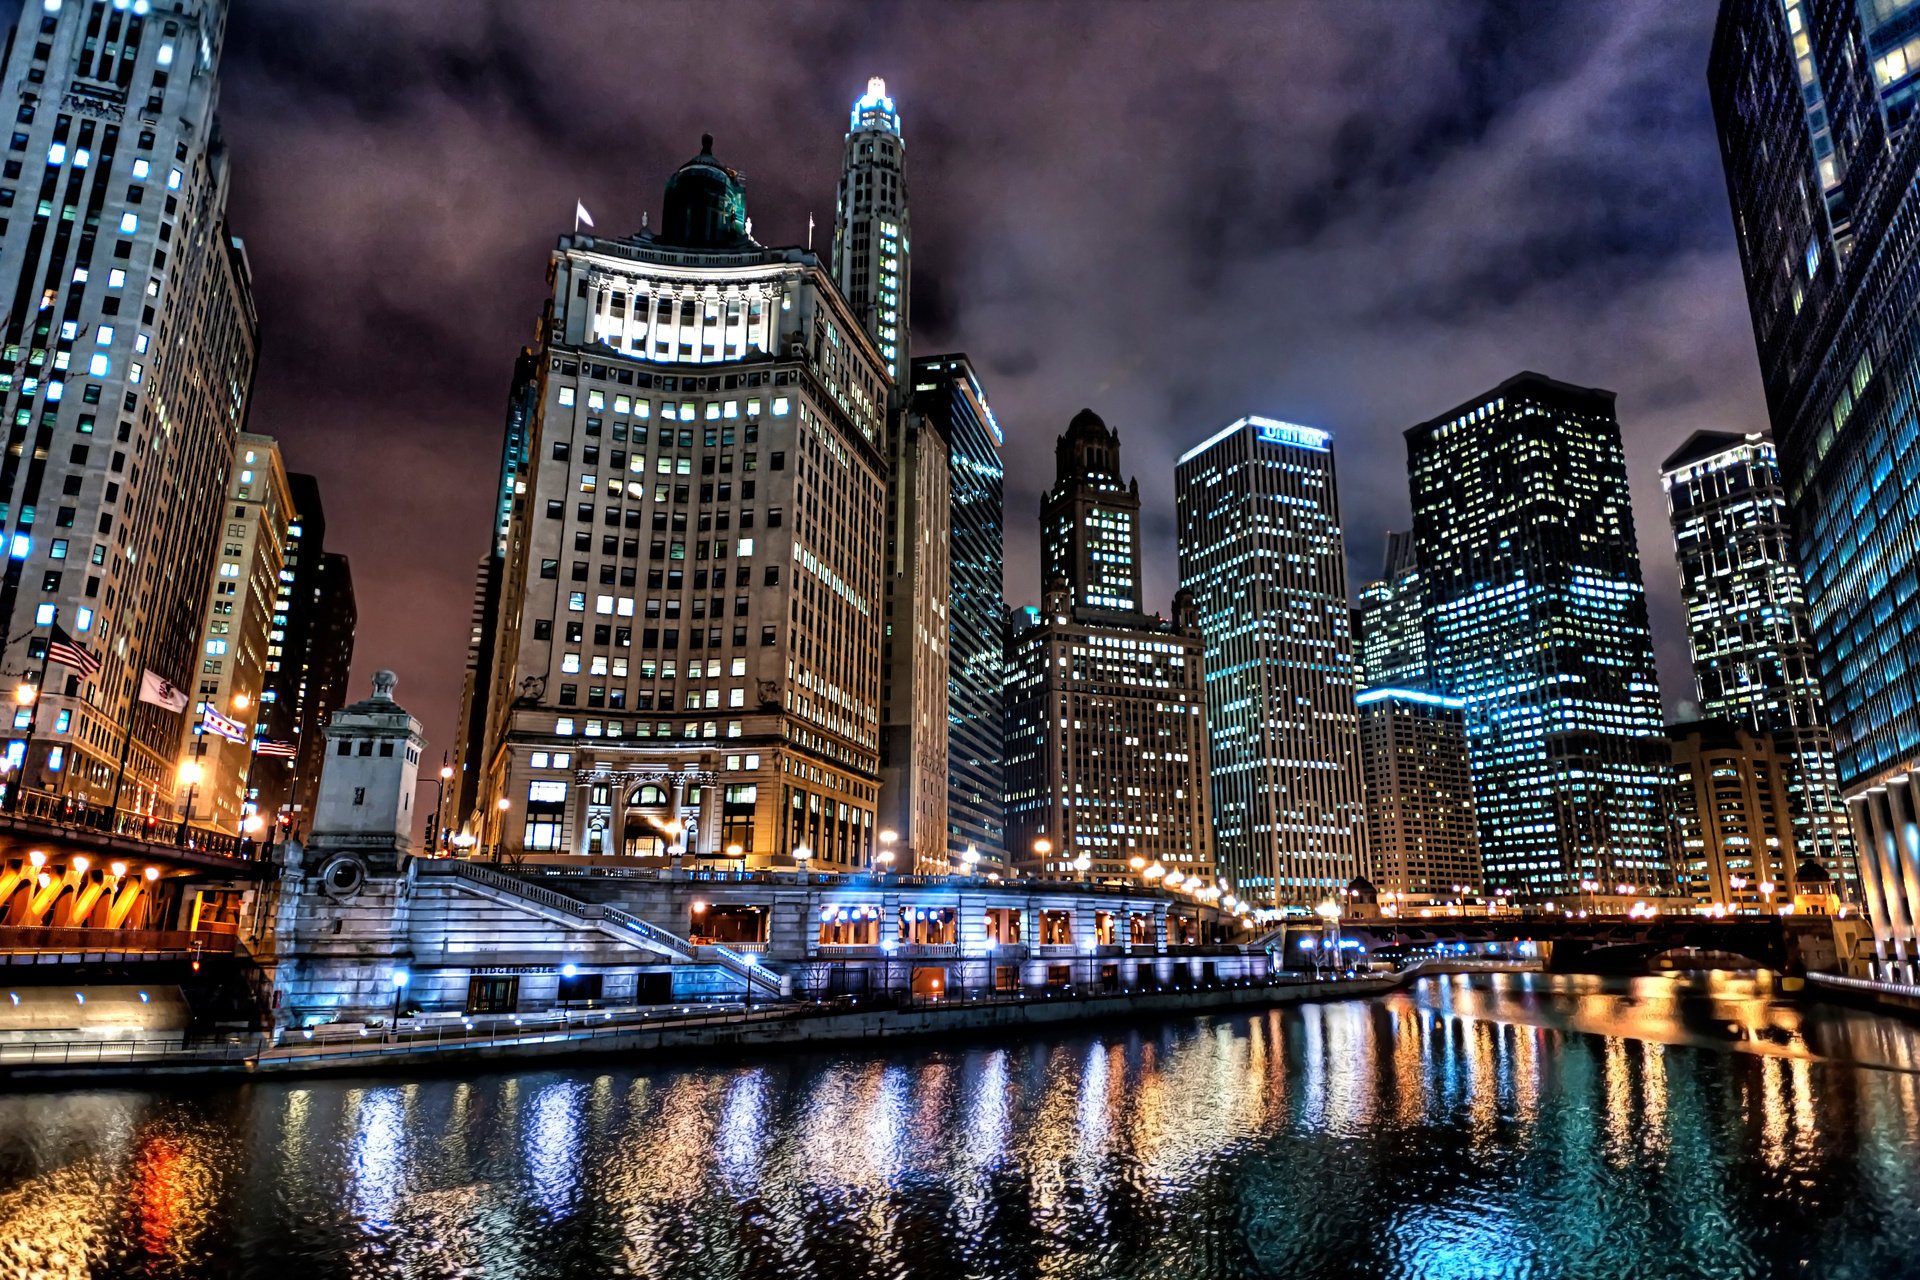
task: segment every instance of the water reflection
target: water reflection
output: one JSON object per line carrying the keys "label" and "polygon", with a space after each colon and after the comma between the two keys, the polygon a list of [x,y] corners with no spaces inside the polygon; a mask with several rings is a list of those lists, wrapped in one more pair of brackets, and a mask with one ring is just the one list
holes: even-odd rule
{"label": "water reflection", "polygon": [[1907,1025],[1783,1000],[1766,987],[1727,977],[1627,981],[1479,976],[1427,983],[1395,996],[1064,1037],[830,1056],[771,1057],[735,1066],[599,1068],[437,1081],[257,1083],[237,1088],[24,1095],[0,1099],[0,1276],[328,1276],[1059,1277],[1901,1276],[1920,1273],[1920,1033]]}

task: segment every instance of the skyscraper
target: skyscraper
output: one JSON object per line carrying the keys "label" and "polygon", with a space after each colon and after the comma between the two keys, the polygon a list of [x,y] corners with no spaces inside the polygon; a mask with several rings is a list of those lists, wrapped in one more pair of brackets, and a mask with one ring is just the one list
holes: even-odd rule
{"label": "skyscraper", "polygon": [[357,604],[348,557],[338,553],[322,552],[310,593],[302,589],[299,607],[309,612],[309,642],[299,685],[299,737],[291,809],[292,827],[305,832],[318,792],[324,759],[325,730],[333,712],[346,704],[350,672],[354,655],[357,620]]}
{"label": "skyscraper", "polygon": [[1573,386],[1533,373],[1524,373],[1406,432],[1417,552],[1426,587],[1429,661],[1440,693],[1465,699],[1482,859],[1488,881],[1526,900],[1577,892],[1581,880],[1648,885],[1666,874],[1662,805],[1667,775],[1658,690],[1621,439],[1612,392]]}
{"label": "skyscraper", "polygon": [[1772,915],[1793,904],[1802,854],[1795,842],[1792,799],[1786,786],[1793,764],[1775,737],[1723,719],[1675,724],[1668,729],[1674,764],[1673,798],[1676,888],[1705,910]]}
{"label": "skyscraper", "polygon": [[286,477],[290,504],[274,604],[273,626],[268,635],[264,685],[255,722],[256,734],[274,742],[295,744],[295,756],[264,755],[253,762],[252,787],[257,811],[271,822],[292,806],[317,611],[313,605],[317,598],[326,526],[317,480],[310,474],[291,472]]}
{"label": "skyscraper", "polygon": [[1313,905],[1343,890],[1367,865],[1365,814],[1351,628],[1331,437],[1325,430],[1246,416],[1181,455],[1175,470],[1181,586],[1194,600],[1203,637],[1213,812],[1218,863],[1241,897],[1266,906]]}
{"label": "skyscraper", "polygon": [[913,359],[913,409],[938,426],[949,447],[950,516],[948,682],[948,856],[959,866],[970,849],[986,868],[1006,866],[1004,698],[1005,673],[1004,524],[1002,433],[968,358],[963,353]]}
{"label": "skyscraper", "polygon": [[871,864],[879,773],[887,410],[890,385],[883,360],[813,252],[763,247],[748,235],[743,181],[713,156],[710,140],[669,179],[658,229],[627,237],[562,236],[553,254],[522,500],[514,504],[500,595],[480,803],[480,849],[533,858],[676,859],[849,870]]}
{"label": "skyscraper", "polygon": [[950,479],[945,417],[929,418],[909,405],[907,202],[900,118],[882,80],[874,78],[854,105],[845,141],[834,236],[834,281],[884,358],[890,380],[884,446],[887,468],[881,707],[881,776],[876,819],[890,853],[909,859],[907,869],[928,873],[951,871],[947,835],[949,704],[949,595]]}
{"label": "skyscraper", "polygon": [[440,819],[449,827],[475,828],[485,737],[490,718],[496,648],[493,621],[499,608],[516,503],[524,499],[520,489],[526,473],[529,434],[539,394],[539,355],[533,348],[524,348],[516,360],[509,392],[496,489],[495,517],[489,547],[476,568],[467,658],[454,756],[455,777],[448,807]]}
{"label": "skyscraper", "polygon": [[861,326],[874,337],[895,386],[906,387],[909,366],[910,268],[908,204],[904,175],[904,146],[900,116],[882,78],[870,78],[866,93],[854,102],[845,141],[833,245],[834,277]]}
{"label": "skyscraper", "polygon": [[1785,784],[1791,804],[1794,841],[1800,857],[1818,860],[1836,884],[1854,881],[1852,843],[1839,790],[1805,600],[1775,448],[1765,435],[1700,431],[1664,461],[1662,471],[1687,617],[1697,697],[1703,717],[1734,722],[1775,740],[1786,762]]}
{"label": "skyscraper", "polygon": [[1216,873],[1207,798],[1207,748],[1201,639],[1192,603],[1184,591],[1176,598],[1171,622],[1119,603],[1139,577],[1138,486],[1120,479],[1118,438],[1092,410],[1081,410],[1058,442],[1056,483],[1043,502],[1042,536],[1049,566],[1041,610],[1029,611],[1008,642],[1006,730],[1007,841],[1013,865],[1032,874],[1066,879],[1135,880],[1151,868],[1211,883]]}
{"label": "skyscraper", "polygon": [[1709,66],[1709,82],[1771,423],[1806,587],[1808,616],[1834,747],[1835,771],[1849,807],[1861,884],[1887,973],[1911,980],[1920,954],[1920,868],[1912,851],[1920,845],[1915,789],[1920,740],[1920,437],[1911,407],[1920,389],[1920,245],[1910,230],[1920,211],[1920,152],[1908,134],[1920,58],[1907,5],[1846,0],[1723,0]]}
{"label": "skyscraper", "polygon": [[204,589],[223,528],[219,514],[254,372],[257,326],[244,250],[226,224],[228,160],[215,112],[226,14],[219,0],[188,0],[157,6],[69,2],[25,6],[4,62],[9,108],[16,123],[0,175],[0,420],[7,437],[0,458],[0,529],[8,555],[0,579],[0,634],[9,638],[1,666],[38,675],[55,624],[85,644],[102,663],[90,678],[53,664],[31,726],[16,726],[6,751],[24,784],[141,810],[165,809],[175,789],[182,716],[138,697],[144,668],[191,690],[203,674]]}
{"label": "skyscraper", "polygon": [[225,506],[223,536],[205,596],[202,649],[206,657],[180,748],[181,759],[191,761],[197,799],[193,820],[234,833],[252,808],[249,796],[256,762],[253,747],[269,677],[270,637],[274,631],[293,499],[277,442],[264,435],[241,433]]}
{"label": "skyscraper", "polygon": [[1361,589],[1355,640],[1358,683],[1363,689],[1384,688],[1429,690],[1432,684],[1426,654],[1424,585],[1419,571],[1416,546],[1412,532],[1389,531],[1382,576]]}
{"label": "skyscraper", "polygon": [[1382,900],[1400,910],[1481,893],[1484,884],[1470,774],[1464,700],[1417,690],[1379,687],[1357,695],[1363,753],[1371,877]]}

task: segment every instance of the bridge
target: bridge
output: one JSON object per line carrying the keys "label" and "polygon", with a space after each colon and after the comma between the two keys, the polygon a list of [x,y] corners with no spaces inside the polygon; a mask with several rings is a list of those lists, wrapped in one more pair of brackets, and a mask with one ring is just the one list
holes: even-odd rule
{"label": "bridge", "polygon": [[1647,917],[1591,917],[1584,919],[1544,916],[1402,920],[1393,918],[1347,920],[1340,925],[1343,936],[1360,939],[1371,949],[1404,948],[1410,951],[1461,943],[1473,948],[1491,942],[1533,942],[1545,945],[1551,971],[1620,972],[1646,971],[1658,957],[1676,952],[1732,958],[1758,968],[1785,970],[1796,966],[1801,948],[1795,934],[1830,928],[1826,917],[1718,917],[1662,915]]}

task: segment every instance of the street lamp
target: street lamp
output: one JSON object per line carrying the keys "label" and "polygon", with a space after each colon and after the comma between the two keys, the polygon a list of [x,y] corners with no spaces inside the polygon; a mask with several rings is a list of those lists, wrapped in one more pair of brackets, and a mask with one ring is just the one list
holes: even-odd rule
{"label": "street lamp", "polygon": [[405,968],[396,968],[390,976],[394,992],[394,1002],[392,1016],[392,1030],[397,1035],[397,1023],[401,1015],[402,1001],[410,976]]}
{"label": "street lamp", "polygon": [[1156,860],[1148,865],[1142,874],[1149,883],[1159,881],[1168,875],[1166,868]]}
{"label": "street lamp", "polygon": [[504,835],[506,816],[511,807],[510,797],[501,796],[496,803],[495,839],[493,843],[493,862],[497,865],[501,860],[502,846],[504,842]]}
{"label": "street lamp", "polygon": [[961,857],[968,876],[976,875],[981,856],[974,845],[969,844]]}
{"label": "street lamp", "polygon": [[196,760],[190,759],[183,762],[178,769],[178,782],[187,787],[187,796],[177,834],[177,844],[184,846],[186,844],[198,787],[204,776],[204,770]]}
{"label": "street lamp", "polygon": [[1083,853],[1078,855],[1073,859],[1072,866],[1080,875],[1082,884],[1088,883],[1088,875],[1091,865],[1091,861],[1087,854]]}
{"label": "street lamp", "polygon": [[792,857],[799,872],[804,876],[807,872],[810,862],[814,855],[809,846],[802,844],[795,847],[792,852]]}
{"label": "street lamp", "polygon": [[445,850],[444,804],[447,784],[454,772],[448,760],[447,756],[443,754],[443,763],[438,773],[438,786],[433,821],[432,847],[437,853]]}

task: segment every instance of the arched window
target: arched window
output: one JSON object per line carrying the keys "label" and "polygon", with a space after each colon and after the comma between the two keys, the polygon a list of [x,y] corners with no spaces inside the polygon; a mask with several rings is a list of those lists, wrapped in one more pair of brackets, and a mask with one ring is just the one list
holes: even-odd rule
{"label": "arched window", "polygon": [[663,806],[668,803],[667,794],[659,785],[645,784],[635,789],[628,797],[628,805],[642,807]]}

